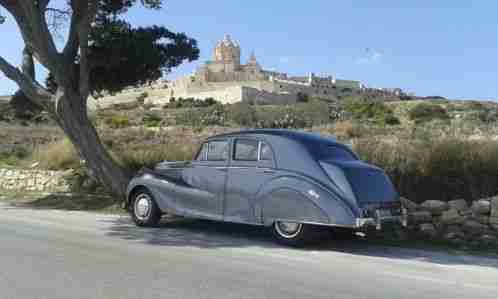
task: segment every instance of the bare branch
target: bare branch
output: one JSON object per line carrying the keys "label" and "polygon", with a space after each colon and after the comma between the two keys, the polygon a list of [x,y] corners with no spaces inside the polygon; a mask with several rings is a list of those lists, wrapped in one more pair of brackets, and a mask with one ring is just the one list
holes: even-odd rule
{"label": "bare branch", "polygon": [[4,73],[6,77],[17,83],[20,88],[30,100],[43,107],[48,111],[53,112],[52,99],[52,94],[46,90],[38,83],[24,74],[20,70],[9,63],[2,57],[0,55],[0,70]]}
{"label": "bare branch", "polygon": [[58,65],[57,59],[58,53],[53,39],[46,22],[44,13],[46,7],[39,7],[36,3],[38,1],[21,0],[15,1],[16,5],[16,11],[12,13],[21,30],[22,35],[26,45],[32,47],[35,55],[41,64],[42,64],[51,71],[57,69]]}
{"label": "bare branch", "polygon": [[71,10],[65,10],[48,7],[45,11],[45,15],[47,20],[48,26],[51,31],[56,39],[62,40],[64,38],[64,34],[61,31],[66,23],[68,22],[71,17]]}

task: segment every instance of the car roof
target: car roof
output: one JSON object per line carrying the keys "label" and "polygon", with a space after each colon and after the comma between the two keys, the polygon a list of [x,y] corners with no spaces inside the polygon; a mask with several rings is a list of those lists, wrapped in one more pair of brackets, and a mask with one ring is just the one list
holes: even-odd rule
{"label": "car roof", "polygon": [[247,135],[262,135],[277,136],[297,141],[301,143],[314,143],[321,142],[332,143],[340,145],[335,138],[331,137],[326,137],[322,135],[315,133],[300,131],[284,129],[253,129],[251,130],[245,130],[221,134],[209,137],[208,140],[212,139],[221,138],[225,138],[242,136]]}

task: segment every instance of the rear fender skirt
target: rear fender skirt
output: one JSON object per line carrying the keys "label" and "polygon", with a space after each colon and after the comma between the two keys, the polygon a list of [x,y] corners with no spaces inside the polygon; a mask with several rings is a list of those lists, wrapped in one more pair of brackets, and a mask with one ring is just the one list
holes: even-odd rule
{"label": "rear fender skirt", "polygon": [[356,218],[350,208],[337,196],[318,185],[300,178],[288,177],[280,177],[264,186],[258,194],[255,206],[256,216],[264,225],[270,225],[277,219],[282,219],[293,220],[297,222],[323,224],[323,225],[354,226],[356,222]]}

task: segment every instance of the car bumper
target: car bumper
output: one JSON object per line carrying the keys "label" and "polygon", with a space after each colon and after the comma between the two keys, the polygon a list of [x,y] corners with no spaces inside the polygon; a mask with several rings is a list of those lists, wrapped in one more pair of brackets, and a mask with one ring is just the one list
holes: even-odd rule
{"label": "car bumper", "polygon": [[397,215],[393,216],[393,215],[386,216],[382,215],[380,211],[376,211],[375,216],[368,218],[356,218],[356,228],[359,229],[370,227],[375,227],[377,230],[381,230],[383,225],[389,223],[396,223],[401,225],[406,228],[407,224],[407,213],[406,209],[401,209],[401,215]]}

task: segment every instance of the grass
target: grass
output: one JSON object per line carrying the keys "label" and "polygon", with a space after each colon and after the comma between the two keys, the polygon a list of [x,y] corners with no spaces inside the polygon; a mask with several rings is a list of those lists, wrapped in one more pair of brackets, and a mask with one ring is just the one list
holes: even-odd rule
{"label": "grass", "polygon": [[78,168],[80,165],[80,158],[76,150],[70,141],[66,137],[64,139],[54,142],[35,148],[35,149],[30,159],[34,162],[38,162],[40,163],[39,167],[44,169],[53,170],[63,170],[73,168]]}
{"label": "grass", "polygon": [[447,201],[462,198],[471,201],[491,196],[498,194],[498,181],[496,177],[498,170],[498,141],[484,140],[480,141],[443,138],[436,140],[431,138],[411,140],[400,140],[392,142],[388,142],[374,138],[367,138],[355,142],[354,149],[363,159],[384,169],[391,178],[400,194],[416,202],[432,199]]}

